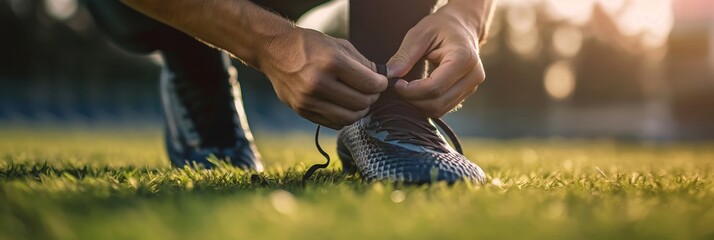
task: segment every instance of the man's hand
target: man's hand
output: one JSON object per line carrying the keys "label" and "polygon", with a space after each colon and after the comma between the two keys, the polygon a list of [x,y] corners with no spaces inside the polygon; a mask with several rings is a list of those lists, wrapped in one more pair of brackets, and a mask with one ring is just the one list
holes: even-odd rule
{"label": "man's hand", "polygon": [[363,56],[346,40],[333,38],[313,30],[297,28],[286,34],[275,37],[263,54],[258,57],[258,68],[267,75],[271,81],[279,99],[296,111],[301,116],[316,123],[335,129],[339,129],[356,121],[366,115],[369,110],[370,105],[378,99],[380,93],[387,88],[387,78],[375,72],[373,68],[374,64]]}
{"label": "man's hand", "polygon": [[126,4],[154,18],[226,51],[250,65],[257,68],[268,76],[279,98],[302,116],[316,123],[335,129],[339,129],[363,117],[368,111],[370,106],[387,87],[387,78],[374,72],[374,64],[366,59],[346,40],[332,38],[316,31],[299,28],[289,21],[258,6],[247,0],[121,0]]}
{"label": "man's hand", "polygon": [[484,30],[483,24],[487,24],[484,16],[490,11],[490,2],[481,0],[452,0],[436,12],[424,18],[407,33],[398,51],[390,60],[387,65],[389,69],[389,77],[402,77],[408,73],[414,65],[425,58],[432,63],[438,65],[427,78],[410,81],[401,79],[395,83],[395,89],[398,94],[428,116],[436,118],[441,117],[458,106],[467,98],[475,92],[477,88],[485,79],[485,73],[478,53],[479,41],[479,31]]}

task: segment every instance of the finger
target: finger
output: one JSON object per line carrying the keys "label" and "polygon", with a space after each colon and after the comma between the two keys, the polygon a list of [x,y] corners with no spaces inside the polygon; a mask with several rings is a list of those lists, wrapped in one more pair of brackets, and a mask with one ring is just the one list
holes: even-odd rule
{"label": "finger", "polygon": [[377,72],[376,65],[375,63],[369,60],[360,53],[349,41],[342,39],[338,39],[338,41],[342,47],[346,50],[347,55],[359,63],[368,68],[374,72]]}
{"label": "finger", "polygon": [[472,71],[461,79],[449,89],[441,96],[434,99],[411,101],[409,102],[421,111],[426,115],[431,117],[438,118],[443,116],[461,103],[465,99],[472,95],[476,90],[481,81],[478,80],[482,75],[478,69]]}
{"label": "finger", "polygon": [[350,57],[346,57],[343,62],[343,64],[339,64],[336,75],[342,82],[360,92],[367,94],[374,94],[383,92],[387,88],[388,84],[387,78],[377,73],[369,67],[362,64]]}
{"label": "finger", "polygon": [[445,54],[438,66],[429,77],[409,82],[402,80],[398,81],[395,85],[395,89],[398,94],[404,98],[410,100],[420,100],[437,98],[442,95],[460,79],[476,67],[475,62],[467,54],[456,51],[452,51]]}
{"label": "finger", "polygon": [[377,73],[376,64],[370,61],[361,54],[349,41],[342,39],[337,40],[347,57],[343,63],[341,60],[337,67],[339,70],[337,75],[342,82],[359,91],[368,94],[379,93],[387,89],[388,82],[385,77]]}
{"label": "finger", "polygon": [[317,93],[325,98],[325,99],[350,110],[355,110],[357,111],[366,109],[379,98],[379,94],[365,94],[356,90],[342,82],[334,79],[328,83],[324,85],[324,87],[317,89]]}
{"label": "finger", "polygon": [[325,100],[321,99],[311,99],[307,105],[310,111],[314,112],[329,120],[338,126],[338,128],[351,124],[365,116],[370,109],[366,109],[357,111],[350,110]]}
{"label": "finger", "polygon": [[446,108],[447,112],[444,114],[458,110],[466,99],[473,95],[477,90],[479,86],[483,83],[485,79],[485,75],[482,64],[479,62],[477,70],[476,69],[463,78],[474,79],[476,85],[469,90],[465,92],[457,99],[451,102]]}
{"label": "finger", "polygon": [[483,66],[479,60],[478,67],[465,76],[461,81],[465,79],[471,79],[477,85],[472,88],[469,88],[469,91],[464,92],[461,96],[454,100],[446,107],[446,112],[443,114],[445,115],[448,113],[457,111],[461,106],[467,98],[471,97],[481,85],[486,78],[486,76],[483,70]]}
{"label": "finger", "polygon": [[433,37],[430,37],[418,29],[414,28],[407,32],[398,50],[390,59],[387,64],[387,68],[389,69],[388,78],[402,77],[408,73],[418,61],[423,58],[431,47],[433,41]]}
{"label": "finger", "polygon": [[455,100],[445,108],[446,111],[442,116],[451,112],[454,112],[461,108],[462,104],[471,96],[477,91],[478,87],[479,86],[476,86],[469,91],[465,93],[457,99]]}
{"label": "finger", "polygon": [[338,130],[342,127],[341,126],[322,116],[321,115],[311,111],[303,111],[305,112],[300,112],[299,115],[308,120],[312,122],[332,129]]}

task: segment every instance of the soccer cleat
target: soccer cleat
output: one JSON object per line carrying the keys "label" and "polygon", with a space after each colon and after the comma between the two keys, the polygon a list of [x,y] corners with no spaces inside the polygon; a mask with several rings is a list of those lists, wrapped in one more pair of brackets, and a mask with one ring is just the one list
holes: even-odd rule
{"label": "soccer cleat", "polygon": [[207,159],[212,156],[228,161],[232,165],[248,170],[263,171],[260,155],[254,143],[252,134],[247,123],[242,101],[240,87],[236,79],[236,71],[229,63],[228,59],[224,57],[223,61],[224,69],[220,71],[210,71],[200,74],[177,73],[166,66],[162,71],[160,82],[160,93],[166,121],[165,141],[171,164],[177,167],[196,164],[206,167],[214,166]]}
{"label": "soccer cleat", "polygon": [[[445,181],[450,183],[460,180],[464,180],[484,183],[486,179],[485,173],[475,164],[467,159],[462,153],[459,141],[451,129],[440,119],[431,119],[424,116],[411,106],[389,92],[385,92],[380,100],[372,106],[369,114],[351,125],[344,128],[338,133],[337,151],[346,173],[350,174],[358,172],[365,181],[386,180],[402,181],[406,183],[427,183],[437,181]],[[437,129],[434,122],[450,137],[456,148],[451,147]]]}

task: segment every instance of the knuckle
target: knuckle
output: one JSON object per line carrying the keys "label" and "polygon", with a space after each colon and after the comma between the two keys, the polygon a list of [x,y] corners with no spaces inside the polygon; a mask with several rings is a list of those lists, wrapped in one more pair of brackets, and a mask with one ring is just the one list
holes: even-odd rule
{"label": "knuckle", "polygon": [[304,87],[304,93],[309,96],[314,96],[318,94],[320,90],[323,86],[325,81],[326,80],[318,78],[314,78],[308,81],[307,81]]}
{"label": "knuckle", "polygon": [[[318,90],[317,83],[315,82],[308,82],[304,87],[303,91],[304,95],[310,96],[314,96],[316,95]],[[302,97],[301,99],[303,99]]]}
{"label": "knuckle", "polygon": [[327,55],[323,61],[323,66],[326,70],[331,71],[333,71],[337,69],[338,63],[337,59],[338,55],[335,53],[329,53],[331,54],[327,54]]}
{"label": "knuckle", "polygon": [[307,100],[309,99],[305,96],[297,96],[293,99],[296,100],[292,103],[292,107],[296,112],[304,114],[308,113],[310,111],[312,103]]}
{"label": "knuckle", "polygon": [[338,44],[345,48],[352,49],[354,48],[350,41],[346,40],[347,39],[338,38],[336,40]]}
{"label": "knuckle", "polygon": [[337,51],[329,51],[327,52],[322,54],[320,58],[321,63],[321,67],[326,70],[331,72],[336,70],[339,66],[341,61],[342,55]]}
{"label": "knuckle", "polygon": [[483,84],[485,82],[485,78],[483,77],[478,77],[476,80],[476,84],[479,85]]}
{"label": "knuckle", "polygon": [[457,61],[462,63],[469,67],[474,68],[478,65],[479,58],[477,50],[473,48],[463,47],[465,48],[460,48],[455,51],[454,59]]}
{"label": "knuckle", "polygon": [[354,112],[350,118],[348,119],[349,121],[347,125],[351,124],[357,121],[365,116],[369,110],[368,108],[363,110]]}
{"label": "knuckle", "polygon": [[303,115],[308,113],[308,108],[306,103],[302,102],[297,102],[293,104],[293,107],[296,112],[302,116]]}
{"label": "knuckle", "polygon": [[441,96],[444,94],[445,90],[442,86],[437,84],[429,88],[426,94],[427,97],[432,98],[436,98]]}
{"label": "knuckle", "polygon": [[479,57],[478,53],[476,49],[477,48],[468,48],[468,56],[469,60],[473,61],[475,64],[478,61]]}
{"label": "knuckle", "polygon": [[377,79],[369,79],[363,82],[365,89],[371,93],[375,93],[380,92],[384,89],[383,84]]}
{"label": "knuckle", "polygon": [[360,98],[359,100],[355,101],[357,106],[356,106],[359,110],[363,110],[368,108],[372,103],[372,100],[369,98]]}
{"label": "knuckle", "polygon": [[474,66],[478,64],[479,59],[478,52],[473,48],[464,47],[464,48],[458,50],[457,52],[459,53],[457,56],[459,61],[461,61],[469,66]]}
{"label": "knuckle", "polygon": [[477,82],[479,85],[483,83],[484,81],[485,83],[486,77],[485,72],[483,70],[479,70],[478,74],[477,75]]}
{"label": "knuckle", "polygon": [[293,108],[296,113],[300,116],[304,118],[308,118],[309,116],[309,115],[305,108],[299,105],[294,105]]}

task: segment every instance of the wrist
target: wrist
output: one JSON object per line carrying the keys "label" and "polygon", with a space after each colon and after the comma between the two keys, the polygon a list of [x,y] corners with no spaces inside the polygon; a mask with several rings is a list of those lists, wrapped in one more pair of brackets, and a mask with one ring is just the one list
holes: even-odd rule
{"label": "wrist", "polygon": [[269,53],[275,41],[290,35],[297,27],[290,21],[270,12],[266,11],[259,7],[248,2],[243,4],[240,8],[235,8],[232,17],[222,20],[222,24],[218,25],[217,31],[224,33],[220,38],[225,44],[225,50],[248,65],[259,69],[265,55]]}
{"label": "wrist", "polygon": [[251,65],[261,71],[265,71],[264,67],[268,66],[277,61],[283,61],[295,56],[291,56],[294,48],[295,44],[300,44],[302,37],[302,33],[304,29],[295,26],[284,30],[265,38],[256,45],[255,49],[256,53],[254,58],[255,62]]}
{"label": "wrist", "polygon": [[486,5],[487,0],[450,0],[440,11],[444,10],[449,11],[451,15],[455,16],[462,24],[470,30],[474,32],[479,36],[482,35],[481,31],[484,24],[484,20]]}

